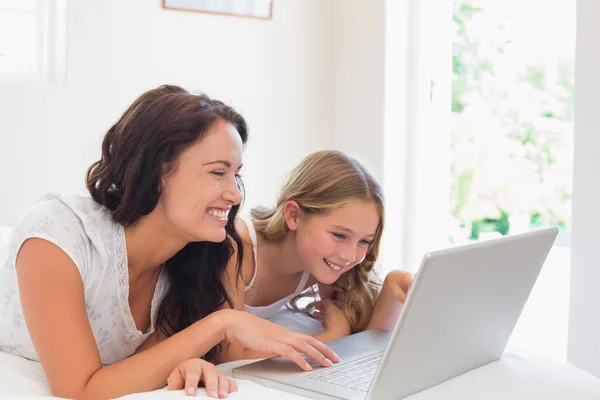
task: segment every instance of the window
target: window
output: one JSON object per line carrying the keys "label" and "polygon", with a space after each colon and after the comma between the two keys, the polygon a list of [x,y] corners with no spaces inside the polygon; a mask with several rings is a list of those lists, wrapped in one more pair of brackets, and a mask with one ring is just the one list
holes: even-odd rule
{"label": "window", "polygon": [[11,82],[27,82],[60,81],[64,74],[65,50],[65,0],[0,0],[0,80]]}
{"label": "window", "polygon": [[512,347],[522,347],[562,360],[566,359],[569,297],[571,194],[573,154],[573,108],[575,29],[575,2],[568,0],[547,1],[541,9],[536,2],[480,0],[420,0],[411,11],[410,82],[408,99],[407,179],[405,219],[397,219],[405,228],[401,266],[415,272],[425,251],[556,225],[561,231],[518,322],[510,342]]}
{"label": "window", "polygon": [[564,360],[566,356],[569,294],[571,197],[573,166],[573,129],[575,41],[575,3],[569,0],[554,0],[540,9],[537,3],[506,0],[501,3],[489,0],[455,0],[454,20],[456,29],[453,44],[453,77],[451,106],[450,211],[454,229],[448,232],[451,242],[461,243],[550,226],[560,227],[560,233],[542,271],[511,339],[512,346],[523,347]]}

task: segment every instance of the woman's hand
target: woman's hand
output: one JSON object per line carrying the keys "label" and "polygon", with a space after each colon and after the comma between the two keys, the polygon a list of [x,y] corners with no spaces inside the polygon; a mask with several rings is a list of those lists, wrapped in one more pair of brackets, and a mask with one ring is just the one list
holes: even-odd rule
{"label": "woman's hand", "polygon": [[328,337],[335,338],[341,338],[349,335],[352,333],[350,324],[345,315],[342,308],[338,306],[335,302],[328,298],[325,298],[316,304],[317,311],[312,315],[317,319],[321,321],[322,325],[325,329]]}
{"label": "woman's hand", "polygon": [[206,390],[208,396],[216,398],[223,398],[228,397],[229,393],[237,391],[237,386],[235,381],[227,376],[219,372],[213,364],[204,360],[198,358],[194,358],[181,363],[169,376],[167,380],[168,390],[178,390],[185,389],[185,393],[194,397],[200,382],[204,382]]}
{"label": "woman's hand", "polygon": [[243,311],[233,310],[219,310],[225,320],[224,339],[231,344],[238,344],[248,349],[261,353],[286,357],[306,371],[313,369],[299,352],[315,360],[321,365],[325,367],[331,366],[332,362],[338,362],[339,358],[336,354],[321,342],[313,337],[296,333],[276,324]]}

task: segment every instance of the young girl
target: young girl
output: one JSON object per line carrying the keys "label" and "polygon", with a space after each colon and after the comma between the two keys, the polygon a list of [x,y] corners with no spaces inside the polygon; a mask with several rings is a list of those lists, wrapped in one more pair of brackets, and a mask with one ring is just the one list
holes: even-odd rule
{"label": "young girl", "polygon": [[[247,222],[238,219],[236,227],[244,243],[243,250],[242,273],[247,285],[241,280],[231,297],[234,308],[243,309],[264,318],[273,317],[288,302],[302,293],[305,289],[317,284],[322,300],[316,317],[322,320],[326,331],[315,337],[321,341],[330,341],[364,329],[379,328],[390,329],[398,317],[401,306],[412,281],[410,273],[395,271],[389,274],[381,287],[373,275],[384,222],[383,196],[380,186],[358,161],[340,152],[324,151],[307,156],[293,171],[283,189],[276,206],[271,209],[257,208],[252,210],[252,220]],[[235,343],[223,343],[223,350],[228,360],[245,359],[272,356],[269,352],[258,352]],[[191,364],[179,372],[183,377],[192,373],[195,367]]]}
{"label": "young girl", "polygon": [[[169,379],[170,387],[185,387],[194,394],[199,380],[203,380],[211,397],[224,397],[235,388],[234,382],[218,373],[213,365],[199,358],[227,361],[214,350],[220,341],[247,347],[256,351],[287,356],[304,368],[308,366],[297,349],[326,365],[338,358],[315,338],[296,334],[255,316],[229,309],[236,291],[243,246],[234,228],[234,220],[242,198],[239,179],[243,146],[247,140],[247,126],[242,116],[226,105],[203,95],[193,95],[176,86],[164,86],[141,95],[104,137],[101,158],[89,168],[86,181],[91,197],[56,195],[47,195],[30,208],[13,233],[6,265],[0,271],[0,350],[41,362],[55,396],[73,398],[112,398],[163,387]],[[194,379],[185,382],[178,369],[194,364]],[[147,344],[150,335],[157,339]]]}
{"label": "young girl", "polygon": [[384,222],[384,201],[381,188],[367,170],[355,159],[343,153],[334,151],[323,151],[309,155],[292,172],[284,186],[275,207],[269,209],[260,207],[251,210],[251,219],[238,224],[238,230],[245,244],[244,276],[248,283],[238,301],[243,297],[245,310],[264,318],[272,317],[291,300],[295,302],[304,290],[317,284],[322,303],[317,303],[317,318],[324,320],[325,332],[316,337],[324,342],[367,329],[376,328],[392,329],[413,278],[408,272],[395,271],[388,275],[381,288],[373,272],[378,253]]}

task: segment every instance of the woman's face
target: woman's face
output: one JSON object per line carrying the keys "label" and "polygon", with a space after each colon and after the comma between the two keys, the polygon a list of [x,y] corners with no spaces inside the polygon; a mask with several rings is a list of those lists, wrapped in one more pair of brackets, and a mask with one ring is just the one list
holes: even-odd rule
{"label": "woman's face", "polygon": [[306,268],[321,284],[332,284],[345,272],[359,264],[364,260],[374,238],[380,221],[380,215],[374,203],[370,202],[356,202],[330,211],[323,215],[317,215],[299,216],[297,225],[289,227],[295,231],[295,241],[298,253]]}
{"label": "woman's face", "polygon": [[241,203],[242,195],[237,180],[242,164],[243,143],[237,130],[232,124],[223,120],[217,120],[204,138],[182,152],[172,169],[164,177],[164,189],[159,201],[160,206],[167,221],[179,231],[189,242],[199,241],[222,242],[226,237],[225,225],[228,221],[228,215],[231,208]]}

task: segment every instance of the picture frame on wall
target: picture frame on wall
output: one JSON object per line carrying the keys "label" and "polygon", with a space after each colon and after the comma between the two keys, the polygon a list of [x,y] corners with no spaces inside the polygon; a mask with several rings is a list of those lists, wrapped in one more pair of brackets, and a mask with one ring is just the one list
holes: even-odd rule
{"label": "picture frame on wall", "polygon": [[262,19],[272,19],[273,0],[163,0],[163,8],[173,10],[199,12],[224,15]]}

